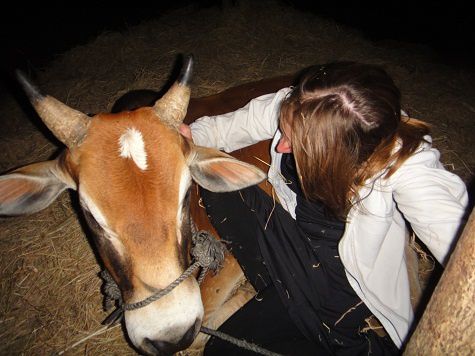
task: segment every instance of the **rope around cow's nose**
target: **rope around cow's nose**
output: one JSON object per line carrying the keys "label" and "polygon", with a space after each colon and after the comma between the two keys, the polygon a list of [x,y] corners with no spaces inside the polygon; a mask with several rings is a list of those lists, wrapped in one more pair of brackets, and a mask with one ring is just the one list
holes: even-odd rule
{"label": "rope around cow's nose", "polygon": [[[121,293],[119,288],[107,270],[101,271],[101,276],[104,280],[103,291],[105,298],[105,307],[107,311],[113,305],[114,301],[118,302],[119,307],[106,318],[102,323],[110,327],[118,322],[123,318],[124,310],[132,310],[141,308],[159,299],[170,292],[180,283],[191,275],[198,267],[203,267],[197,282],[200,284],[204,278],[207,271],[210,269],[216,272],[221,268],[224,260],[226,248],[223,243],[215,238],[208,231],[197,231],[193,229],[192,241],[193,245],[191,253],[195,261],[182,275],[164,289],[141,301],[136,303],[124,304],[122,298]],[[271,356],[277,356],[281,355],[265,349],[257,345],[208,328],[202,326],[200,331],[206,334],[223,339],[240,347],[262,355]]]}
{"label": "rope around cow's nose", "polygon": [[123,303],[120,290],[116,283],[107,270],[101,271],[101,276],[104,280],[103,291],[105,298],[105,306],[106,310],[112,306],[115,300],[118,302],[119,308],[110,315],[103,323],[111,325],[119,321],[122,317],[123,311],[139,309],[159,299],[169,293],[183,281],[193,274],[198,267],[203,267],[197,282],[201,283],[205,276],[206,272],[210,269],[216,272],[221,268],[226,249],[222,242],[213,237],[208,231],[199,231],[193,235],[192,240],[193,246],[191,250],[191,254],[195,262],[181,275],[164,289],[160,290],[143,300],[135,303]]}

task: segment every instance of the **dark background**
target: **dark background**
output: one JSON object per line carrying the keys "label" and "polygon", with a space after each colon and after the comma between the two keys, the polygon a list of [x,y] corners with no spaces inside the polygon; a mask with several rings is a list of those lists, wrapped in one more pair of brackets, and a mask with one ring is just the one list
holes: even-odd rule
{"label": "dark background", "polygon": [[[360,30],[368,38],[375,41],[383,41],[390,40],[425,45],[433,49],[438,61],[458,66],[471,67],[474,62],[474,46],[475,14],[469,7],[470,2],[448,1],[434,1],[429,4],[420,1],[404,2],[406,1],[369,3],[363,1],[348,3],[339,1],[281,0],[280,3],[324,18],[328,18]],[[124,31],[129,27],[148,19],[158,18],[166,12],[185,6],[203,7],[218,6],[239,6],[239,0],[204,0],[198,1],[177,0],[163,2],[152,7],[91,7],[87,8],[67,7],[62,3],[57,6],[4,10],[3,19],[0,25],[0,33],[2,44],[1,66],[4,73],[12,68],[28,66],[41,67],[48,63],[54,56],[80,44],[85,44],[103,31]]]}

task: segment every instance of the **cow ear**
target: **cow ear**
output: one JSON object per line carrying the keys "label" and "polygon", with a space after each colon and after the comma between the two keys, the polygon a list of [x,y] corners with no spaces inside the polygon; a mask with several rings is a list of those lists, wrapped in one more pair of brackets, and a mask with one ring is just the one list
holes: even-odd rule
{"label": "cow ear", "polygon": [[10,216],[31,214],[39,211],[49,206],[56,198],[59,194],[70,186],[66,181],[58,178],[64,176],[64,172],[60,172],[57,160],[53,160],[29,165],[2,176],[0,176],[0,215],[5,215]]}
{"label": "cow ear", "polygon": [[255,166],[238,160],[229,155],[215,149],[195,146],[191,155],[189,166],[191,174],[196,183],[204,188],[213,192],[227,192],[239,190],[259,183],[266,179],[266,174]]}

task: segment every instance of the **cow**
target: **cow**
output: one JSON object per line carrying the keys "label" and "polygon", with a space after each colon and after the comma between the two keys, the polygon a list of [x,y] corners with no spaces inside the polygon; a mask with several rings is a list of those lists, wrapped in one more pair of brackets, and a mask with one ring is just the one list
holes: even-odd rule
{"label": "cow", "polygon": [[[217,328],[257,293],[247,281],[240,266],[230,253],[226,253],[222,267],[217,274],[208,274],[201,285],[201,294],[205,312],[203,322],[206,327],[213,329]],[[188,124],[205,115],[221,115],[239,109],[255,97],[274,92],[282,88],[296,84],[300,75],[301,70],[296,73],[268,78],[239,85],[206,97],[191,98],[186,115],[183,122]],[[120,112],[152,105],[161,96],[161,92],[145,89],[141,89],[128,92],[116,100],[110,112]],[[265,172],[268,170],[270,161],[270,148],[271,140],[266,140],[230,153],[235,158],[253,165]],[[190,212],[192,219],[199,230],[208,231],[219,239],[219,235],[209,220],[201,201],[199,189],[192,189],[190,200]],[[187,350],[187,354],[200,354],[209,338],[206,334],[200,333],[192,344]],[[258,184],[268,195],[275,197],[271,186],[266,180]]]}
{"label": "cow", "polygon": [[[189,247],[191,236],[189,200],[194,201],[191,186],[193,181],[211,191],[222,192],[238,190],[264,181],[266,176],[262,170],[217,150],[197,146],[181,135],[177,129],[185,117],[190,97],[190,81],[194,61],[190,56],[185,59],[182,71],[173,85],[153,105],[118,113],[102,113],[91,117],[66,105],[53,97],[43,94],[20,72],[18,78],[35,110],[49,129],[66,147],[56,159],[19,168],[0,177],[0,216],[15,216],[35,213],[49,206],[59,194],[68,189],[77,191],[82,212],[93,234],[93,240],[103,264],[119,287],[123,302],[131,304],[142,301],[157,291],[163,289],[181,275],[190,264]],[[209,277],[203,284],[205,288],[202,294],[195,278],[189,276],[168,294],[142,308],[124,311],[124,324],[131,342],[141,352],[148,354],[171,354],[187,348],[195,339],[209,307],[217,305],[205,300],[217,291],[216,282],[220,278]],[[207,102],[198,100],[192,105],[194,114],[208,111],[199,107]],[[225,261],[223,271],[238,270],[238,265]],[[204,227],[197,221],[198,228]]]}

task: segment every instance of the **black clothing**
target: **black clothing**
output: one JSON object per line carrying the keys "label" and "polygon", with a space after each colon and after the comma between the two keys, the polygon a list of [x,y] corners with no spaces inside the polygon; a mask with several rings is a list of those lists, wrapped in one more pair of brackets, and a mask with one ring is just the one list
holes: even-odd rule
{"label": "black clothing", "polygon": [[[292,355],[307,356],[319,354],[325,355],[325,349],[318,350],[319,345],[307,339],[297,328],[290,318],[276,291],[272,285],[260,292],[229,319],[219,328],[220,331],[241,339],[255,343],[268,350],[286,355]],[[211,338],[206,346],[204,354],[207,356],[211,355],[222,356],[239,355],[256,356],[256,353],[237,347],[230,343],[217,338]]]}
{"label": "black clothing", "polygon": [[[283,175],[291,182],[290,187],[297,195],[296,220],[279,204],[256,186],[232,193],[212,193],[202,189],[202,197],[213,224],[224,240],[229,241],[230,250],[240,263],[247,278],[260,294],[267,296],[259,302],[251,301],[228,320],[220,329],[232,335],[238,331],[262,346],[274,351],[298,355],[313,350],[313,354],[330,355],[367,355],[370,351],[372,355],[397,354],[398,350],[388,337],[379,337],[372,331],[362,332],[371,313],[349,285],[344,269],[338,255],[338,243],[344,231],[344,223],[330,217],[321,203],[308,201],[301,195],[292,155],[283,155],[281,168]],[[275,314],[267,319],[262,317],[256,326],[261,332],[249,326],[256,322],[255,310],[260,308],[265,313]],[[212,341],[205,350],[205,354],[219,354],[218,342]],[[279,330],[276,334],[287,334],[275,340],[273,329]],[[286,337],[287,348],[276,342]],[[278,293],[280,299],[269,297],[273,293]],[[271,329],[263,327],[267,320]],[[236,348],[236,354],[242,354],[242,350]],[[286,310],[288,314],[284,315],[280,310]]]}

